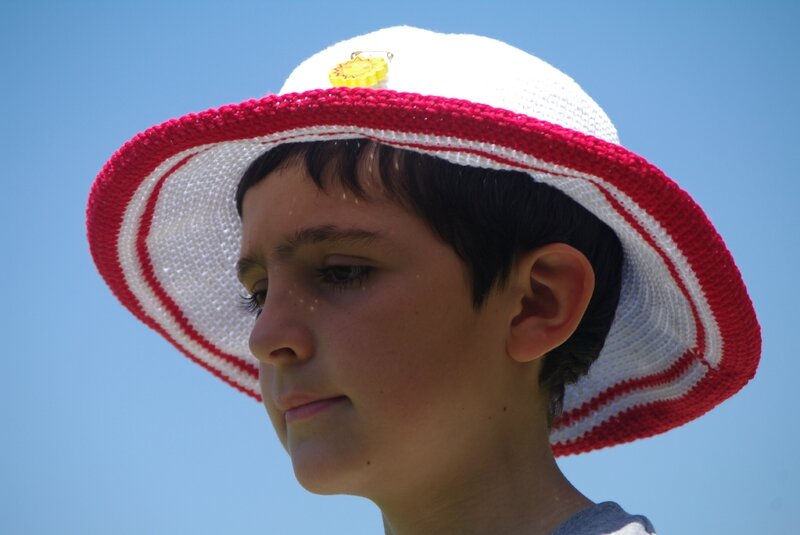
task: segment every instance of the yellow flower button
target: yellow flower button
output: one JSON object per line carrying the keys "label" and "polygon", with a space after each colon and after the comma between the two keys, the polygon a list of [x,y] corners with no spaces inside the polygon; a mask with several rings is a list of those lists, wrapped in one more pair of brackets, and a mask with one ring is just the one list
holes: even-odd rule
{"label": "yellow flower button", "polygon": [[334,87],[346,86],[349,87],[373,87],[386,78],[388,71],[388,62],[382,57],[366,57],[358,55],[354,55],[350,60],[337,64],[329,73],[329,80]]}

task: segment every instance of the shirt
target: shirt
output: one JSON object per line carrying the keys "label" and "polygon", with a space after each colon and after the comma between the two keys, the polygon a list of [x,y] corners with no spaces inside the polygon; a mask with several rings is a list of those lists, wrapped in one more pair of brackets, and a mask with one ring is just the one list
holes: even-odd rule
{"label": "shirt", "polygon": [[655,535],[655,530],[651,523],[646,517],[639,515],[631,515],[627,513],[617,504],[613,502],[603,502],[580,511],[555,530],[551,535]]}

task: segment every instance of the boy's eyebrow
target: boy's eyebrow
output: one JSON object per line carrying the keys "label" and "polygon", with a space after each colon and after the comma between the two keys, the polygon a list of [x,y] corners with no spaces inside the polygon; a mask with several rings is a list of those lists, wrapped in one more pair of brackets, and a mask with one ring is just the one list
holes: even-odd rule
{"label": "boy's eyebrow", "polygon": [[[292,236],[287,238],[273,249],[273,256],[280,261],[290,258],[299,247],[324,242],[347,242],[359,244],[366,244],[385,238],[380,232],[357,228],[341,228],[334,225],[320,225],[322,226],[309,227],[297,230]],[[242,281],[248,272],[259,267],[263,267],[261,263],[251,258],[243,257],[236,262],[237,277]]]}
{"label": "boy's eyebrow", "polygon": [[350,228],[342,228],[332,225],[324,225],[320,226],[298,229],[292,237],[286,239],[274,249],[274,256],[281,260],[287,259],[301,246],[310,245],[323,242],[338,242],[345,241],[360,244],[366,244],[383,238],[382,234],[378,232],[354,227]]}

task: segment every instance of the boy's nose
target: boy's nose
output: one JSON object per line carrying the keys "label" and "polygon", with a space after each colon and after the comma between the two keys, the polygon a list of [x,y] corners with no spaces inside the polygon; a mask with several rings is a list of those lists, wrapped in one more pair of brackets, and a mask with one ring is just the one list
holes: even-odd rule
{"label": "boy's nose", "polygon": [[270,288],[260,314],[256,320],[249,339],[249,346],[252,353],[259,361],[276,366],[287,365],[307,360],[313,355],[314,349],[313,337],[305,321],[307,317],[307,307],[303,306],[299,300],[291,296],[277,294]]}

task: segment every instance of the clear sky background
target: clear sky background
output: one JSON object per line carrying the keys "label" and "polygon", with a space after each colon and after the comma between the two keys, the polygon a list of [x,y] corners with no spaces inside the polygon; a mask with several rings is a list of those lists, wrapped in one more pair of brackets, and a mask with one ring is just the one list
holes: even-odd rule
{"label": "clear sky background", "polygon": [[536,54],[574,77],[604,108],[618,127],[623,144],[657,164],[696,198],[727,241],[747,283],[763,328],[764,348],[759,374],[740,394],[698,420],[659,437],[559,461],[569,478],[594,501],[616,500],[630,511],[648,514],[662,535],[797,533],[797,504],[800,499],[800,441],[797,410],[800,361],[793,335],[797,334],[800,134],[799,4],[794,2],[446,2],[403,0],[392,2],[90,2],[0,2],[0,228],[2,244],[0,326],[4,342],[0,355],[0,533],[71,534],[249,533],[268,534],[380,534],[380,513],[368,502],[353,497],[315,497],[298,486],[261,406],[191,363],[119,305],[96,272],[85,240],[84,209],[90,185],[106,159],[133,134],[169,118],[277,91],[293,66],[312,53],[343,38],[397,23],[493,36]]}

